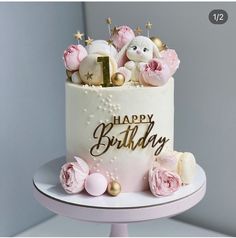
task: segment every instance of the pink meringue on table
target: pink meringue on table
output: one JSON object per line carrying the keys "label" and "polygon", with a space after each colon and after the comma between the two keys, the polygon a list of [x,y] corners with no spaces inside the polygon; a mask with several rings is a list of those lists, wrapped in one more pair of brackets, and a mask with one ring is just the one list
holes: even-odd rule
{"label": "pink meringue on table", "polygon": [[172,172],[160,167],[155,167],[157,168],[152,168],[149,172],[149,183],[150,189],[154,196],[158,197],[161,196],[166,196],[170,195],[176,191],[178,190],[181,185],[181,181],[180,176],[176,173]]}
{"label": "pink meringue on table", "polygon": [[64,51],[64,55],[63,57],[65,68],[70,71],[75,71],[79,69],[80,62],[87,56],[87,50],[81,45],[71,45]]}
{"label": "pink meringue on table", "polygon": [[76,160],[76,162],[70,162],[63,165],[60,172],[60,182],[62,186],[67,193],[73,194],[78,193],[84,189],[85,180],[87,177],[89,173],[89,168],[86,162],[78,157],[74,157]]}
{"label": "pink meringue on table", "polygon": [[140,83],[144,85],[157,86],[161,86],[167,83],[171,76],[170,70],[167,64],[160,59],[154,58],[147,62],[149,63],[143,64],[140,68],[140,72],[139,79]]}
{"label": "pink meringue on table", "polygon": [[119,51],[123,46],[129,42],[134,38],[135,38],[135,35],[132,29],[128,26],[124,26],[126,25],[122,26],[116,27],[117,31],[116,33],[115,31],[111,38],[113,42],[113,43],[117,49]]}
{"label": "pink meringue on table", "polygon": [[171,49],[166,49],[168,50],[161,51],[161,55],[162,59],[168,66],[169,67],[171,76],[175,73],[179,66],[180,62],[180,61],[177,54],[175,50]]}

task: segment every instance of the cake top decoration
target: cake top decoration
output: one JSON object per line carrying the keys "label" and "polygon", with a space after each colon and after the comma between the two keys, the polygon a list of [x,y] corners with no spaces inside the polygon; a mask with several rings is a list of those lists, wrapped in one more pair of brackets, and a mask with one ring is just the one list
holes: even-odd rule
{"label": "cake top decoration", "polygon": [[161,41],[159,37],[150,37],[150,32],[153,24],[149,21],[145,24],[146,32],[146,36],[142,35],[143,31],[139,25],[135,30],[126,25],[116,26],[117,25],[112,26],[112,20],[109,16],[105,21],[108,27],[109,39],[92,39],[89,35],[84,41],[84,46],[80,43],[84,37],[84,33],[78,31],[74,34],[74,38],[77,40],[77,44],[70,45],[64,52],[63,58],[68,80],[76,84],[82,84],[90,86],[114,87],[123,86],[131,86],[160,87],[167,83],[179,67],[180,61],[174,49],[168,49],[166,44]]}

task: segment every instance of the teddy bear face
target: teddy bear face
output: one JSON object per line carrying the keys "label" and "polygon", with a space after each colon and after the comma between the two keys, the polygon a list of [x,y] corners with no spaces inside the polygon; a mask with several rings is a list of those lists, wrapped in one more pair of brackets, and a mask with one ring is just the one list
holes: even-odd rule
{"label": "teddy bear face", "polygon": [[136,37],[135,39],[131,41],[127,49],[126,54],[126,55],[129,59],[129,60],[137,62],[147,62],[151,59],[153,58],[153,45],[148,38],[148,40],[144,39],[147,37],[140,38],[142,37]]}

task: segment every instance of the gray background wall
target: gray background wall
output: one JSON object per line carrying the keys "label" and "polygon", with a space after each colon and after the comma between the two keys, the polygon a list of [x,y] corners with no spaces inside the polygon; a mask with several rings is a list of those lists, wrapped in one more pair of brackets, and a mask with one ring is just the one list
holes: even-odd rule
{"label": "gray background wall", "polygon": [[[235,25],[236,21],[236,3],[86,3],[86,15],[88,35],[94,38],[101,38],[108,33],[103,19],[107,16],[111,16],[115,25],[127,24],[134,28],[139,25],[145,30],[145,23],[149,20],[154,24],[150,35],[157,35],[167,43],[170,48],[175,48],[181,61],[180,68],[175,76],[175,146],[176,150],[193,151],[199,163],[206,171],[208,180],[207,194],[203,201],[194,208],[177,217],[181,220],[236,236],[236,187],[235,183],[236,179],[235,167],[236,163],[235,153],[236,143],[235,137],[236,131],[236,100],[235,61],[236,49],[235,45],[236,39]],[[229,19],[225,25],[213,25],[208,20],[208,15],[211,10],[221,8],[228,12]]]}
{"label": "gray background wall", "polygon": [[62,58],[63,51],[73,40],[73,34],[78,29],[83,30],[82,4],[78,3],[0,3],[0,128],[0,149],[1,153],[0,178],[0,236],[9,236],[21,231],[28,227],[33,225],[52,215],[35,201],[32,195],[32,177],[37,168],[45,162],[65,154],[64,87],[65,75]]}
{"label": "gray background wall", "polygon": [[[107,28],[103,20],[110,15],[116,25],[127,24],[134,28],[138,25],[143,27],[148,19],[153,23],[152,33],[161,37],[172,48],[176,49],[181,60],[181,66],[175,76],[175,147],[179,150],[188,150],[194,153],[199,163],[205,168],[208,179],[208,187],[206,196],[200,205],[175,218],[232,235],[236,235],[235,223],[236,217],[236,207],[234,203],[236,199],[236,177],[234,170],[236,165],[234,149],[236,145],[235,139],[236,127],[235,58],[236,52],[235,41],[236,3],[85,3],[87,34],[93,38],[107,38]],[[1,158],[0,181],[0,234],[5,236],[12,235],[52,215],[33,199],[31,189],[31,179],[34,172],[40,165],[47,161],[65,155],[64,98],[64,69],[61,58],[63,50],[73,41],[72,34],[78,29],[83,31],[82,3],[0,3],[0,110],[0,144]],[[216,8],[223,8],[229,13],[229,21],[224,25],[212,25],[208,20],[209,11]]]}

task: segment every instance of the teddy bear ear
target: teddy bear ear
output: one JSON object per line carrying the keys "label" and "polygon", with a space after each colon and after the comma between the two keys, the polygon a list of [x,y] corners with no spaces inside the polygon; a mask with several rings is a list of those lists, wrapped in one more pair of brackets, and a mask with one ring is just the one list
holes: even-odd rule
{"label": "teddy bear ear", "polygon": [[153,46],[153,57],[156,58],[161,58],[161,55],[159,50],[157,46],[152,42]]}
{"label": "teddy bear ear", "polygon": [[126,56],[126,52],[130,43],[129,41],[127,44],[122,47],[122,48],[118,53],[116,57],[116,62],[117,60],[118,67],[124,66],[124,64],[128,61],[129,61],[128,57]]}

